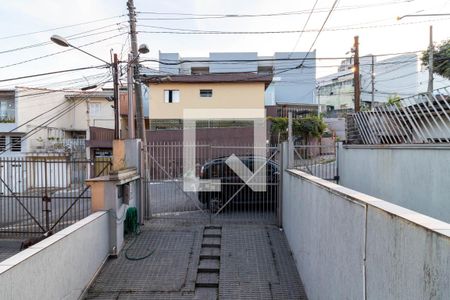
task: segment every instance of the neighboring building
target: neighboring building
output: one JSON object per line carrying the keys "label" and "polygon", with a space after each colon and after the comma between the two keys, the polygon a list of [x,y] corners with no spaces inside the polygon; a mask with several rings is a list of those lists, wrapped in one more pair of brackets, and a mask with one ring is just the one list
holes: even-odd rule
{"label": "neighboring building", "polygon": [[[0,153],[5,151],[8,148],[7,152],[13,155],[22,152],[22,144],[21,140],[24,133],[18,132],[14,132],[13,130],[18,122],[17,118],[16,105],[16,94],[15,90],[2,90],[0,93]],[[13,145],[12,147],[8,147],[9,145]]]}
{"label": "neighboring building", "polygon": [[[369,105],[373,102],[378,103],[382,103],[387,102],[389,98],[395,96],[406,97],[427,91],[428,74],[428,70],[422,66],[419,56],[415,54],[406,54],[379,61],[374,57],[372,67],[372,56],[361,57],[360,63],[361,89],[361,99],[362,105]],[[348,110],[354,108],[353,61],[349,59],[342,62],[336,73],[322,77],[317,80],[317,99],[319,103],[327,105],[328,110]],[[450,81],[441,77],[441,76],[434,74],[435,82],[434,89],[450,85]],[[372,93],[372,71],[374,74],[374,93]]]}
{"label": "neighboring building", "polygon": [[12,90],[0,91],[0,153],[4,156],[24,155],[29,153],[72,152],[82,153],[86,150],[86,140],[89,140],[89,127],[114,128],[114,111],[108,98],[112,96],[112,91],[92,92],[72,92],[68,94],[64,91],[35,88],[18,87]]}
{"label": "neighboring building", "polygon": [[183,110],[188,108],[191,109],[199,108],[204,109],[225,109],[230,108],[237,109],[241,108],[244,109],[255,108],[264,109],[265,105],[264,100],[264,94],[272,79],[272,75],[248,73],[241,73],[224,73],[188,75],[152,76],[147,78],[143,77],[143,82],[149,86],[150,94],[150,111],[151,121],[160,120],[179,120],[183,119]]}
{"label": "neighboring building", "polygon": [[[255,52],[210,53],[208,57],[182,57],[177,53],[160,53],[159,58],[160,62],[158,71],[148,69],[143,71],[150,75],[197,75],[221,73],[251,73],[261,75],[269,75],[273,76],[273,80],[265,91],[265,105],[275,105],[280,103],[289,104],[316,104],[314,95],[315,85],[316,67],[315,60],[316,52],[314,51],[309,53],[305,52],[278,52],[271,56],[260,56]],[[300,68],[294,68],[301,64],[304,66]]]}
{"label": "neighboring building", "polygon": [[72,132],[78,132],[83,140],[86,140],[86,154],[88,158],[100,158],[112,156],[112,141],[114,137],[114,121],[113,92],[110,90],[99,91],[67,94],[65,98],[76,107],[68,114],[68,121]]}

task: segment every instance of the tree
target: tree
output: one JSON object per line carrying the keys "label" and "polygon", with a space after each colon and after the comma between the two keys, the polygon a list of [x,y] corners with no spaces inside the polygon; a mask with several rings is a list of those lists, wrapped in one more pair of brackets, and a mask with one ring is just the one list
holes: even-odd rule
{"label": "tree", "polygon": [[268,117],[269,121],[271,121],[271,134],[277,137],[277,142],[279,143],[287,139],[288,118],[278,117]]}
{"label": "tree", "polygon": [[320,138],[323,134],[327,126],[322,117],[314,115],[310,115],[303,118],[295,119],[293,122],[293,134],[300,137],[304,138],[306,145],[309,138]]}
{"label": "tree", "polygon": [[[442,76],[450,80],[450,38],[449,40],[444,41],[433,48],[433,72]],[[422,52],[421,60],[423,65],[428,66],[429,54],[429,50]]]}
{"label": "tree", "polygon": [[397,107],[401,107],[400,106],[401,97],[397,95],[393,96],[389,96],[387,103],[389,105],[396,105]]}
{"label": "tree", "polygon": [[[305,117],[293,119],[292,128],[293,132],[293,136],[298,137],[302,137],[307,144],[308,139],[313,137],[320,138],[323,134],[327,126],[322,117],[314,115],[310,115]],[[288,118],[284,117],[268,117],[269,121],[271,121],[271,133],[275,136],[277,136],[278,143],[282,141],[287,140],[288,134]]]}

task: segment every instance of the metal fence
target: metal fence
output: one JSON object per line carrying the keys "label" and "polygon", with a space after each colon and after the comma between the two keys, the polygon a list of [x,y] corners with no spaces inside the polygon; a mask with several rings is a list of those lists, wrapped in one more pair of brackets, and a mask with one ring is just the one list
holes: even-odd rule
{"label": "metal fence", "polygon": [[148,190],[148,200],[146,204],[145,217],[174,218],[209,218],[209,220],[231,220],[276,222],[278,199],[278,178],[274,178],[279,172],[277,163],[279,156],[277,147],[272,146],[266,148],[266,155],[264,159],[271,171],[271,176],[266,183],[268,188],[266,193],[255,193],[249,190],[248,186],[232,171],[225,164],[226,158],[233,154],[240,158],[253,173],[258,176],[258,170],[254,170],[251,164],[254,149],[252,145],[239,145],[229,146],[198,143],[191,152],[195,157],[195,171],[189,176],[204,179],[220,179],[219,188],[221,192],[217,193],[207,192],[193,192],[185,191],[183,184],[183,154],[184,146],[180,143],[154,143],[148,145],[147,150],[148,168],[146,176],[146,186]]}
{"label": "metal fence", "polygon": [[291,159],[293,159],[293,163],[291,167],[293,167],[307,173],[321,178],[327,180],[338,182],[337,149],[335,142],[325,145],[294,145],[294,147]]}
{"label": "metal fence", "polygon": [[448,88],[442,88],[434,91],[432,95],[428,93],[421,94],[401,99],[394,100],[389,103],[375,107],[370,111],[363,111],[348,115],[347,123],[351,125],[347,127],[347,143],[356,144],[404,144],[427,143],[450,143],[450,94]]}
{"label": "metal fence", "polygon": [[56,232],[91,214],[91,200],[89,188],[85,184],[86,179],[105,173],[110,165],[110,161],[76,160],[61,156],[55,157],[0,158],[0,236],[25,235],[42,234],[49,231]]}

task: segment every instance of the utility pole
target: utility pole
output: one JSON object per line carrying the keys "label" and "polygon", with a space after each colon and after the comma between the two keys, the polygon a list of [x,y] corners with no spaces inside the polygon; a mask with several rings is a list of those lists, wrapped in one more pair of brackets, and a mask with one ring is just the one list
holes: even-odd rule
{"label": "utility pole", "polygon": [[119,98],[119,86],[118,79],[119,75],[118,68],[118,59],[117,54],[114,54],[113,59],[112,67],[113,71],[113,82],[114,88],[113,86],[114,106],[114,139],[120,139],[120,123],[119,119],[120,115]]}
{"label": "utility pole", "polygon": [[433,92],[433,75],[434,51],[433,52],[434,48],[433,45],[432,26],[430,26],[429,37],[430,38],[429,45],[429,58],[428,67],[429,71],[428,88],[428,94],[431,96]]}
{"label": "utility pole", "polygon": [[127,80],[128,100],[128,139],[134,139],[135,137],[135,124],[133,98],[133,68],[132,64],[133,56],[131,53],[128,56]]}
{"label": "utility pole", "polygon": [[140,84],[138,81],[139,75],[139,57],[137,41],[136,28],[136,16],[134,4],[134,0],[128,0],[127,5],[129,13],[130,31],[130,36],[132,52],[134,64],[134,84],[136,103],[136,126],[137,128],[136,133],[136,137],[141,139],[143,144],[145,145],[146,138],[145,135],[145,123],[143,113],[143,107],[142,92]]}
{"label": "utility pole", "polygon": [[[136,16],[134,2],[133,0],[127,0],[127,7],[129,12],[130,32],[130,38],[132,51],[132,55],[134,79],[135,100],[136,116],[136,138],[141,139],[142,144],[140,153],[141,157],[141,163],[139,169],[141,178],[138,185],[137,189],[139,192],[139,221],[143,223],[145,202],[147,198],[146,191],[148,191],[145,187],[145,179],[147,176],[147,154],[145,150],[147,149],[145,130],[145,124],[143,112],[143,107],[142,92],[139,80],[139,56],[136,32]],[[133,118],[129,111],[128,119]]]}
{"label": "utility pole", "polygon": [[355,112],[359,112],[360,110],[360,94],[361,90],[360,89],[360,72],[359,67],[360,69],[359,56],[359,37],[355,35],[354,40],[354,49],[353,47],[354,55],[354,106]]}
{"label": "utility pole", "polygon": [[375,94],[375,62],[374,55],[372,55],[371,60],[371,108],[372,110],[374,106]]}

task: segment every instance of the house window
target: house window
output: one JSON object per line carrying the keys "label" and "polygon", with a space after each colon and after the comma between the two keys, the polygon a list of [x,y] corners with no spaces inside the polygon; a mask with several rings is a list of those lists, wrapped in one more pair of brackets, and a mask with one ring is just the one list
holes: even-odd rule
{"label": "house window", "polygon": [[178,90],[164,90],[165,103],[179,103],[180,99],[180,91]]}
{"label": "house window", "polygon": [[21,137],[19,136],[11,136],[10,139],[11,147],[11,151],[14,152],[20,152],[21,150]]}
{"label": "house window", "polygon": [[191,74],[194,75],[208,74],[210,73],[209,68],[210,67],[192,67],[191,70]]}
{"label": "house window", "polygon": [[213,93],[212,89],[200,89],[200,97],[212,97]]}
{"label": "house window", "polygon": [[99,116],[100,114],[101,108],[101,104],[99,103],[89,103],[89,115],[92,116]]}
{"label": "house window", "polygon": [[6,136],[0,136],[0,151],[4,151],[6,147]]}

